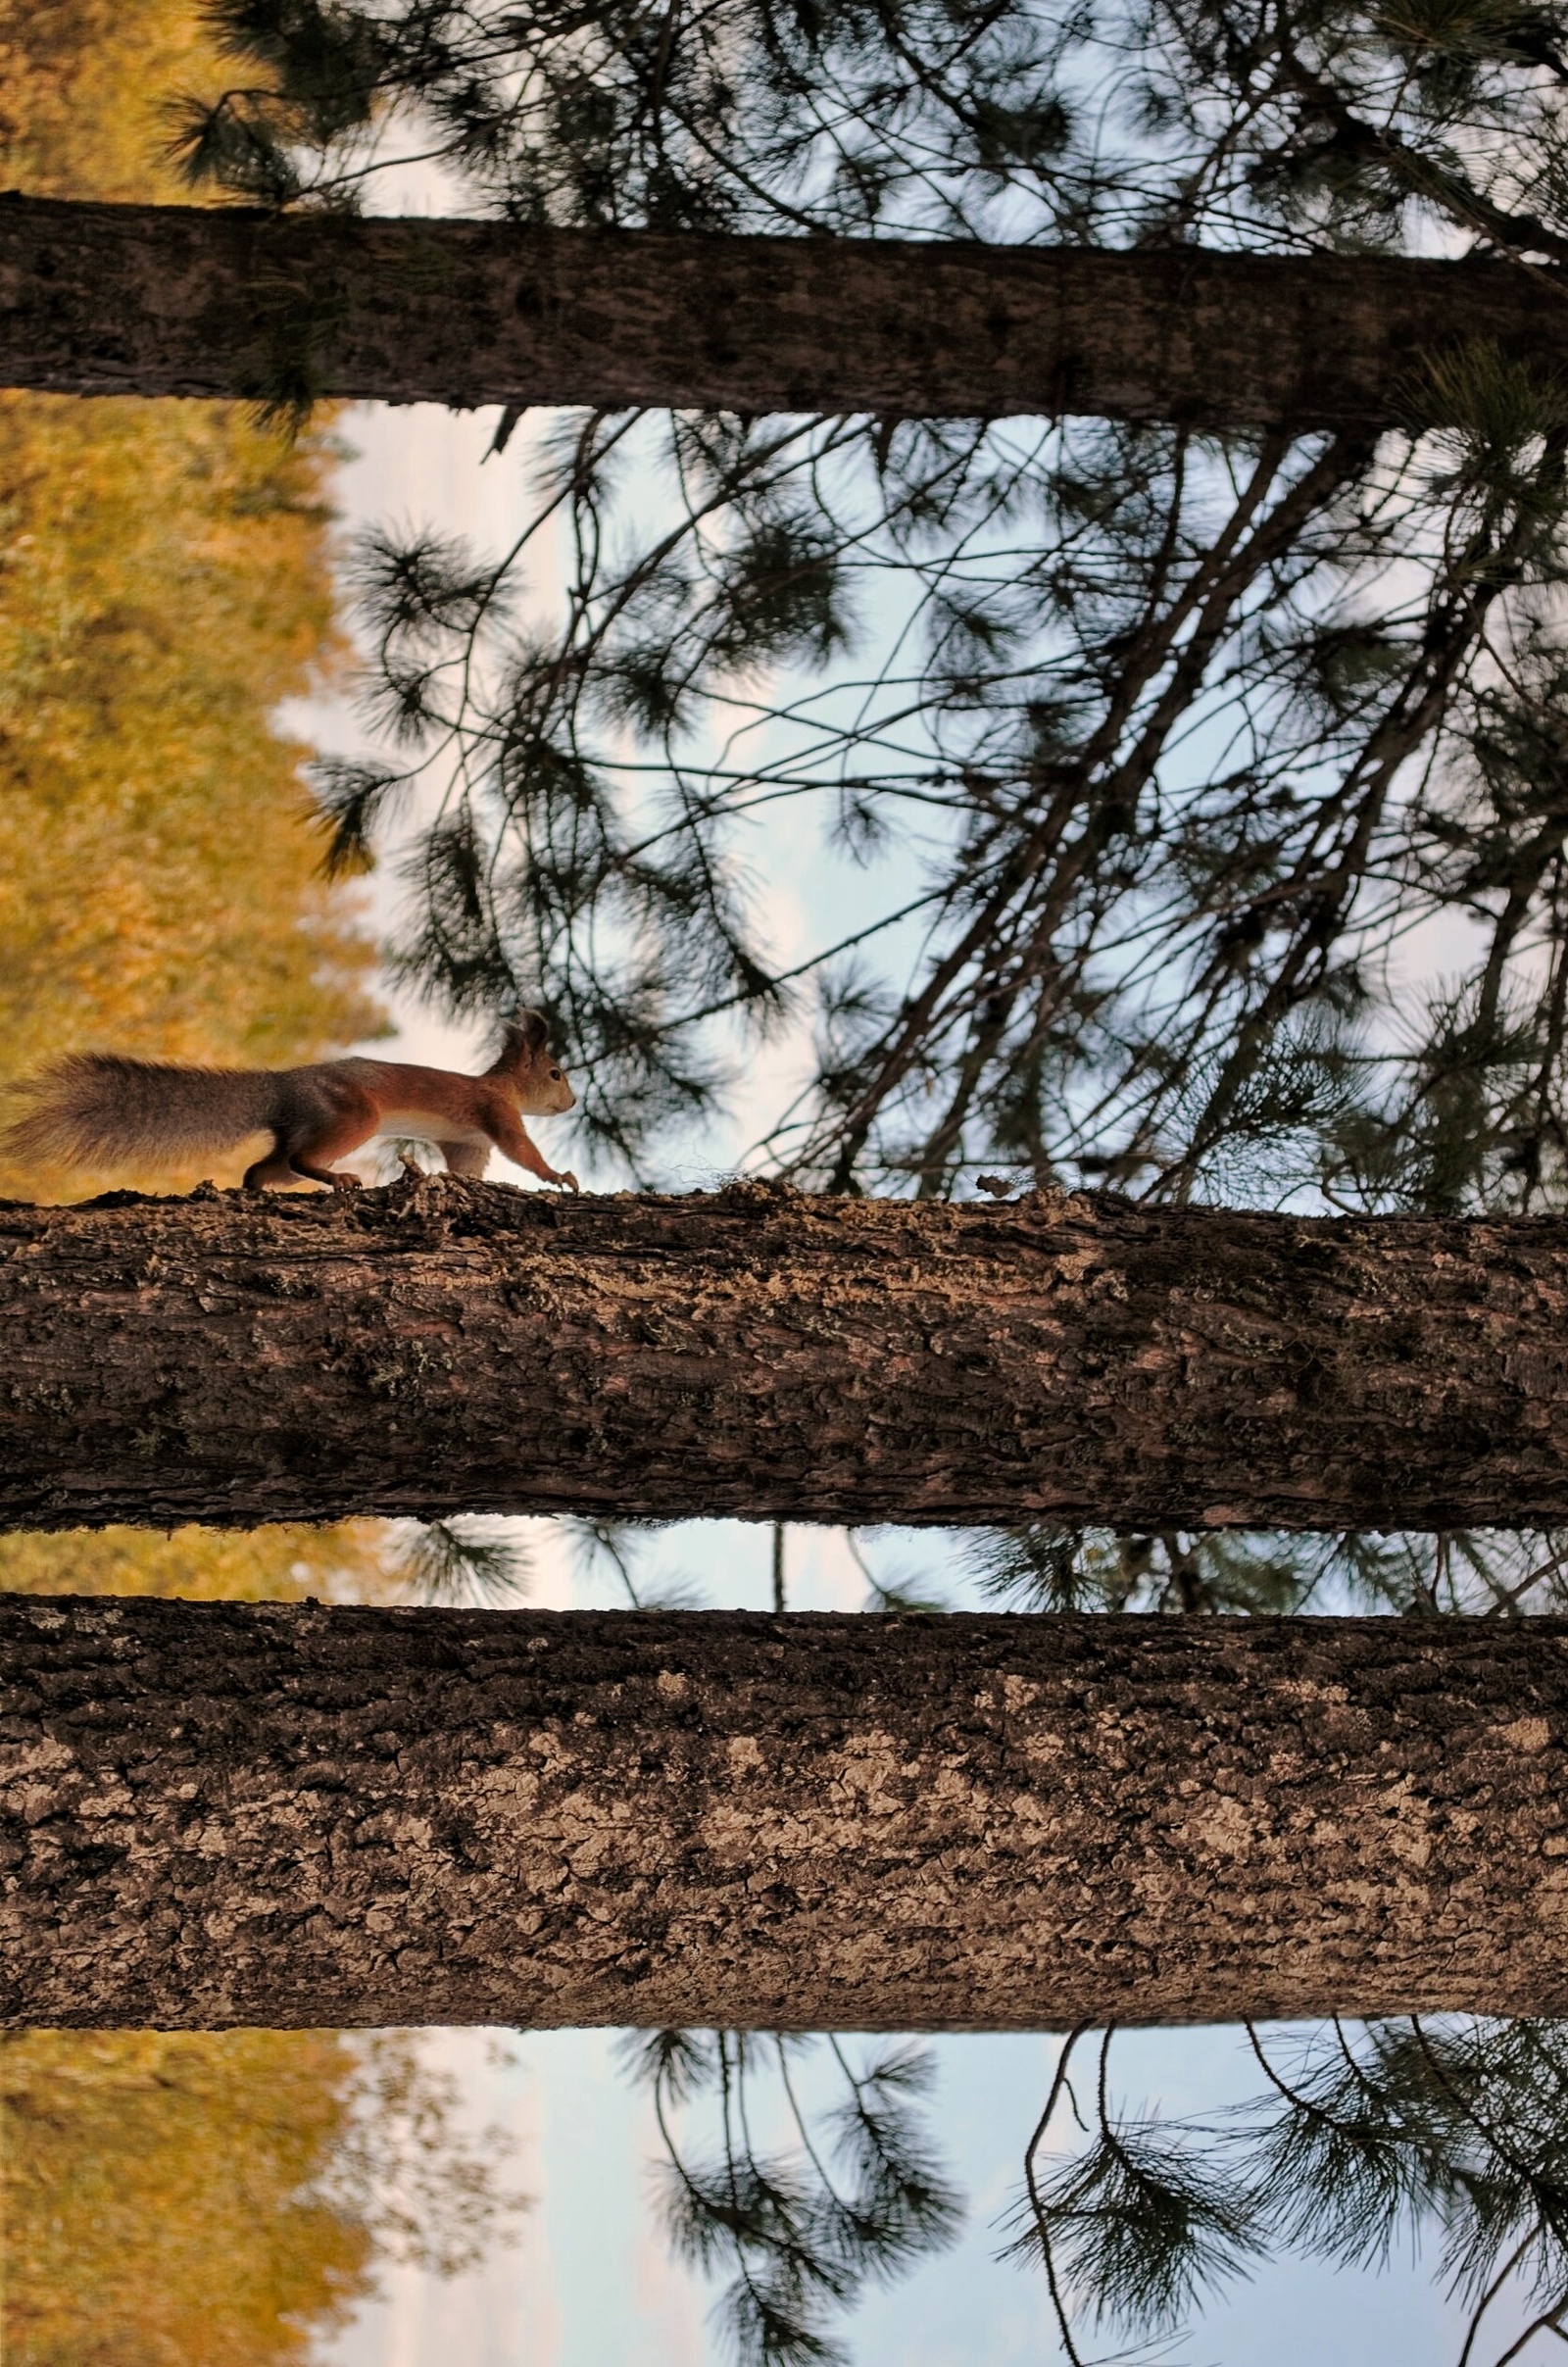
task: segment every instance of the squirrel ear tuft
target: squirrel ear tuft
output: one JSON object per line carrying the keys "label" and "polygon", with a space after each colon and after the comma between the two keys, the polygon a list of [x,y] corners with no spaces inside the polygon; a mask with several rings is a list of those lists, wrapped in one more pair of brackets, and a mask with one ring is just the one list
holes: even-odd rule
{"label": "squirrel ear tuft", "polygon": [[501,1075],[511,1074],[540,1060],[548,1051],[549,1029],[545,1015],[532,1008],[523,1008],[514,1012],[503,1025],[500,1050],[489,1073]]}

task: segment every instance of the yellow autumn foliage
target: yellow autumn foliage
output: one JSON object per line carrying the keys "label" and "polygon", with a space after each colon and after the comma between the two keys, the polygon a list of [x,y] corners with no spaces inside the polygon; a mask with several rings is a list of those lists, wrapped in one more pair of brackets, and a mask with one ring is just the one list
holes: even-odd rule
{"label": "yellow autumn foliage", "polygon": [[313,2194],[348,2136],[354,2065],[346,2043],[334,2034],[252,2031],[213,2034],[43,2032],[11,2035],[0,2046],[0,2148],[6,2203],[5,2342],[6,2367],[283,2367],[306,2356],[370,2288],[371,2231],[331,2199]]}
{"label": "yellow autumn foliage", "polygon": [[[327,477],[334,452],[328,427],[293,447],[236,406],[0,394],[0,1079],[15,1079],[70,1049],[98,1048],[177,1060],[267,1064],[299,1061],[375,1031],[380,1019],[368,992],[372,956],[354,892],[322,885],[300,768],[305,750],[274,728],[280,704],[330,684],[346,654],[333,618]],[[7,182],[41,193],[126,199],[181,195],[163,155],[172,89],[220,89],[226,77],[190,0],[0,0],[0,123]],[[56,1198],[81,1190],[81,1179],[0,1161],[0,1195]],[[189,1184],[196,1172],[172,1169],[112,1178],[151,1189]]]}
{"label": "yellow autumn foliage", "polygon": [[[364,988],[372,954],[343,901],[319,882],[295,748],[269,728],[275,705],[306,690],[334,658],[319,449],[287,452],[275,436],[209,406],[92,403],[11,394],[0,401],[0,1075],[15,1077],[70,1049],[93,1047],[183,1060],[287,1064],[374,1030],[377,1016]],[[0,1194],[61,1197],[73,1179],[0,1163]],[[114,1178],[150,1187],[197,1180],[172,1172]]]}
{"label": "yellow autumn foliage", "polygon": [[[274,728],[278,705],[331,679],[342,656],[332,617],[325,434],[292,449],[234,408],[0,395],[0,1082],[79,1046],[209,1061],[294,1061],[365,1035],[378,1023],[368,990],[371,957],[353,901],[318,884],[296,746]],[[356,2044],[331,2033],[33,2033],[0,2041],[0,2160],[4,2206],[4,2355],[8,2367],[290,2367],[340,2322],[367,2289],[378,2239],[363,2187],[387,2114],[365,2113]],[[52,195],[143,200],[179,195],[158,154],[171,88],[221,86],[194,0],[0,0],[0,140],[7,185]],[[118,1531],[0,1539],[0,1588],[215,1597],[367,1594],[388,1585],[378,1523],[237,1533]],[[426,2185],[471,2232],[486,2223],[493,2199],[426,2115]],[[0,1194],[62,1197],[77,1178],[0,1170]],[[190,1177],[115,1177],[154,1188]]]}
{"label": "yellow autumn foliage", "polygon": [[6,186],[36,195],[120,202],[179,202],[189,199],[167,161],[171,100],[186,89],[212,97],[229,84],[228,65],[215,52],[198,0],[0,0],[0,145],[4,151]]}
{"label": "yellow autumn foliage", "polygon": [[0,2035],[0,2154],[6,2221],[5,2367],[285,2367],[304,2361],[372,2289],[375,2259],[388,2250],[449,2273],[472,2264],[493,2237],[507,2238],[521,2200],[496,2174],[508,2144],[501,2132],[466,2130],[451,2078],[427,2068],[411,2034],[247,2030],[212,2034],[28,2032]]}
{"label": "yellow autumn foliage", "polygon": [[383,1523],[365,1521],[324,1525],[281,1524],[245,1531],[223,1531],[188,1525],[169,1533],[126,1526],[46,1533],[22,1532],[0,1535],[0,1592],[162,1597],[200,1601],[294,1600],[354,1601],[406,1598],[407,1586],[389,1551]]}

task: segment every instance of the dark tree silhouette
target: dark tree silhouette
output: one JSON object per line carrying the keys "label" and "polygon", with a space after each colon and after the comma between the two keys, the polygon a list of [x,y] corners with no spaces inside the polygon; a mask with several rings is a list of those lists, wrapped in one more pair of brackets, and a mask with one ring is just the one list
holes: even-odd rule
{"label": "dark tree silhouette", "polygon": [[1568,363],[1568,314],[1542,313],[1539,270],[1513,262],[983,245],[970,240],[824,240],[649,229],[628,238],[589,228],[423,216],[364,218],[318,210],[112,205],[12,197],[0,217],[0,271],[8,290],[0,383],[71,394],[246,398],[296,423],[318,398],[504,406],[496,446],[504,449],[523,409],[544,404],[715,406],[752,415],[835,409],[895,419],[996,418],[1056,410],[1222,430],[1266,425],[1361,431],[1446,419],[1451,402],[1441,379],[1412,374],[1412,357],[1484,341],[1507,359],[1548,372]]}

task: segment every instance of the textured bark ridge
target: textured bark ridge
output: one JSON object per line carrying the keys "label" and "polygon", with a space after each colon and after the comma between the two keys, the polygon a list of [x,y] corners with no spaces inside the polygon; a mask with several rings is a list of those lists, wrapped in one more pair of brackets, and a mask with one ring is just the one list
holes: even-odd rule
{"label": "textured bark ridge", "polygon": [[72,1209],[0,1206],[0,1521],[31,1526],[526,1510],[962,1524],[1039,1516],[1120,1524],[1430,1527],[1568,1522],[1568,1223],[1315,1219],[1041,1195],[1002,1207],[816,1199],[751,1183],[711,1196],[554,1198],[436,1177],[335,1203],[329,1195],[110,1200]]}
{"label": "textured bark ridge", "polygon": [[10,197],[0,202],[0,383],[76,393],[485,403],[636,405],[965,418],[1065,412],[1210,426],[1369,427],[1404,422],[1421,409],[1418,358],[1478,338],[1561,375],[1568,368],[1568,313],[1543,295],[1544,272],[1499,262],[1262,257],[1197,250],[1128,253],[958,244],[584,232],[472,222],[292,217],[229,209],[120,207]]}
{"label": "textured bark ridge", "polygon": [[0,1605],[0,2013],[13,2022],[104,2025],[464,2023],[1035,2028],[1102,2019],[1159,2022],[1459,2008],[1552,2015],[1568,2010],[1568,1622],[1462,1622],[554,1615],[14,1600]]}

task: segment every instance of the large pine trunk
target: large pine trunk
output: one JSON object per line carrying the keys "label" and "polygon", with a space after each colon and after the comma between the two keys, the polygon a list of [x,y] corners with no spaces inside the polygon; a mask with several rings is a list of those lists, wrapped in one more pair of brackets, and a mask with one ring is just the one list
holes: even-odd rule
{"label": "large pine trunk", "polygon": [[1478,338],[1561,375],[1568,370],[1568,314],[1531,268],[1498,262],[1262,257],[1186,249],[1131,253],[914,243],[567,231],[490,222],[273,216],[245,210],[103,206],[11,197],[0,205],[0,383],[73,393],[242,397],[294,405],[320,396],[404,402],[642,405],[937,418],[1072,412],[1221,428],[1261,424],[1378,428],[1421,412],[1419,358]]}
{"label": "large pine trunk", "polygon": [[571,1615],[15,1600],[0,1604],[0,2019],[102,2025],[464,2023],[1027,2028],[1445,2009],[1555,2014],[1568,2010],[1568,1623]]}
{"label": "large pine trunk", "polygon": [[66,1210],[0,1206],[0,1520],[15,1526],[282,1519],[477,1510],[957,1524],[1043,1518],[1152,1528],[1173,1524],[1427,1528],[1568,1522],[1568,1225],[1561,1221],[1318,1220],[1040,1194],[1004,1207],[817,1199],[751,1183],[712,1196],[555,1198],[435,1177],[360,1195],[134,1197]]}

